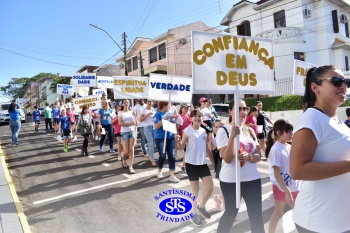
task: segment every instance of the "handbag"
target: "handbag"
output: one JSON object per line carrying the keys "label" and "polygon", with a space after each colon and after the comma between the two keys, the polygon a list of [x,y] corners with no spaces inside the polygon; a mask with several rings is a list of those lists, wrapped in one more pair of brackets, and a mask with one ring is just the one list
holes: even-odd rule
{"label": "handbag", "polygon": [[83,123],[80,123],[79,128],[81,136],[82,135],[86,135],[91,134],[91,126],[89,121],[89,123],[85,122],[81,122]]}

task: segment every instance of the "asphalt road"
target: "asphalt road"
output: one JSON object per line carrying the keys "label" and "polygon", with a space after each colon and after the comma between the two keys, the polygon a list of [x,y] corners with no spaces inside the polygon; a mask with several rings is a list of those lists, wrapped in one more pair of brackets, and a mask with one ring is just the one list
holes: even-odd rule
{"label": "asphalt road", "polygon": [[[98,152],[98,142],[93,140],[90,150],[90,157],[80,157],[80,151],[82,144],[82,137],[71,144],[69,153],[64,153],[62,143],[56,140],[56,135],[44,133],[44,123],[40,127],[40,133],[35,133],[29,119],[26,123],[22,124],[19,139],[20,146],[11,147],[10,130],[6,125],[0,127],[0,132],[1,145],[7,157],[7,161],[16,189],[33,232],[51,233],[119,232],[216,232],[218,221],[223,212],[216,212],[212,198],[208,201],[207,208],[212,215],[211,219],[205,220],[206,224],[202,227],[195,227],[191,222],[177,223],[169,223],[156,218],[159,203],[153,198],[160,192],[174,188],[190,191],[190,186],[186,175],[179,169],[181,162],[177,162],[176,175],[181,181],[177,185],[168,181],[168,165],[163,169],[164,179],[156,179],[156,169],[152,168],[150,162],[143,157],[139,143],[135,148],[135,156],[134,167],[136,174],[130,175],[127,169],[122,168],[121,162],[117,160],[117,153],[112,154],[106,151],[109,146],[105,145],[105,152]],[[263,214],[266,232],[267,230],[268,222],[273,210],[273,200],[270,182],[268,176],[268,165],[266,161],[262,161],[258,165],[262,177],[263,191]],[[232,229],[233,232],[250,232],[250,224],[244,202]],[[214,179],[214,193],[220,193],[219,181]],[[280,223],[277,232],[282,232],[282,223]]]}

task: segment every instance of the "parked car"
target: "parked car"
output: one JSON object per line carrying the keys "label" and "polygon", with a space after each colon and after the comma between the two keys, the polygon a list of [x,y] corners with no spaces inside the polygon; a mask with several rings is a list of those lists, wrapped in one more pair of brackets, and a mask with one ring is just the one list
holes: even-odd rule
{"label": "parked car", "polygon": [[229,115],[228,110],[229,104],[212,104],[210,105],[214,107],[216,112],[220,118],[225,120],[227,124],[228,122],[229,124]]}
{"label": "parked car", "polygon": [[45,114],[45,109],[41,107],[38,108],[38,109],[40,113],[41,116],[44,116]]}
{"label": "parked car", "polygon": [[[11,103],[9,102],[5,102],[7,103],[0,103],[0,123],[9,123],[10,119],[10,117],[8,111],[9,107]],[[18,104],[16,104],[16,108],[21,112],[21,122],[24,123],[25,121],[25,115],[23,111]]]}

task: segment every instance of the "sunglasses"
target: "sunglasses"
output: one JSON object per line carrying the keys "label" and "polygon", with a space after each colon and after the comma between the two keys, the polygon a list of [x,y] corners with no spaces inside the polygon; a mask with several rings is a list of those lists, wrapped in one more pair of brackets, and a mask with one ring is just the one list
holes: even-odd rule
{"label": "sunglasses", "polygon": [[241,110],[245,111],[248,111],[250,109],[247,107],[239,107],[239,111],[243,111]]}
{"label": "sunglasses", "polygon": [[340,87],[344,82],[348,89],[350,86],[350,79],[346,79],[341,77],[330,77],[332,78],[327,78],[322,80],[322,81],[325,80],[330,80],[332,84],[336,87]]}

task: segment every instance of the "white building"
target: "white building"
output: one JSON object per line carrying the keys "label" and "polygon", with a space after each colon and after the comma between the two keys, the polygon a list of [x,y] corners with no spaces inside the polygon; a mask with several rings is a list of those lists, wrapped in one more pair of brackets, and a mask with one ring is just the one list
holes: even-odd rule
{"label": "white building", "polygon": [[275,80],[283,84],[289,88],[283,88],[283,93],[278,93],[278,89],[282,89],[275,86],[275,95],[280,95],[291,94],[292,88],[291,79],[293,72],[294,58],[318,65],[335,65],[345,72],[350,70],[349,62],[350,52],[349,25],[348,20],[350,17],[350,4],[343,0],[261,0],[255,3],[250,1],[242,0],[233,6],[220,23],[229,27],[226,31],[234,35],[242,35],[255,37],[268,38],[273,40],[273,46],[275,61]]}

